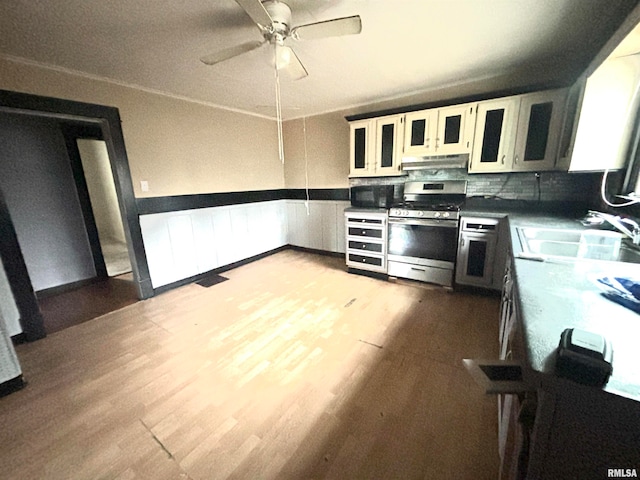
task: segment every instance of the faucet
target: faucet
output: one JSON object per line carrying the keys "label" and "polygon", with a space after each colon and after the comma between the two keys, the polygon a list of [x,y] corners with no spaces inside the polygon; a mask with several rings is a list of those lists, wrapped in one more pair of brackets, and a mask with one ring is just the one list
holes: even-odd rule
{"label": "faucet", "polygon": [[633,220],[600,212],[589,210],[587,218],[598,218],[608,223],[622,233],[629,237],[634,245],[640,245],[640,225]]}

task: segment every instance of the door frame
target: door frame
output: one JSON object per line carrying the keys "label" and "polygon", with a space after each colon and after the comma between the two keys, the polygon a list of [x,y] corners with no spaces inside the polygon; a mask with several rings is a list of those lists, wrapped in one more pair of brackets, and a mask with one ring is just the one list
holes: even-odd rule
{"label": "door frame", "polygon": [[[76,124],[93,125],[99,127],[107,147],[131,262],[135,286],[140,300],[154,296],[145,252],[137,207],[118,109],[113,107],[10,91],[0,89],[0,113],[17,113],[56,119]],[[3,196],[0,191],[0,254],[20,315],[20,322],[23,329],[24,337],[27,341],[36,340],[45,336],[44,325],[37,301],[26,267],[12,220]]]}

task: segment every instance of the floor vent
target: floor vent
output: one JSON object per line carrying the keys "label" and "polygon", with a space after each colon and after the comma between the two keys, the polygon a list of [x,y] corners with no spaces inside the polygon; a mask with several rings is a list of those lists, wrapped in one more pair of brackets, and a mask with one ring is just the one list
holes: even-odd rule
{"label": "floor vent", "polygon": [[196,284],[197,284],[203,287],[210,287],[217,284],[225,281],[229,278],[218,275],[210,275],[196,282]]}

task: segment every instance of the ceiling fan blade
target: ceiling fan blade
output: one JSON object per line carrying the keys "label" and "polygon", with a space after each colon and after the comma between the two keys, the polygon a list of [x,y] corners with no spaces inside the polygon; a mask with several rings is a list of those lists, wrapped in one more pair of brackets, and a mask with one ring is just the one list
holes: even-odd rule
{"label": "ceiling fan blade", "polygon": [[284,72],[291,80],[298,80],[307,76],[308,76],[308,73],[300,60],[295,53],[290,47],[281,45],[276,45],[276,67],[280,71]]}
{"label": "ceiling fan blade", "polygon": [[258,25],[261,30],[263,30],[270,26],[274,22],[268,12],[263,5],[260,0],[236,0],[236,1],[256,24]]}
{"label": "ceiling fan blade", "polygon": [[357,14],[356,16],[346,17],[308,24],[298,26],[292,29],[291,36],[298,40],[305,40],[347,35],[357,34],[361,33],[362,27],[361,17]]}
{"label": "ceiling fan blade", "polygon": [[221,50],[217,52],[201,57],[200,61],[207,65],[214,65],[221,62],[250,51],[254,50],[262,45],[266,41],[250,41],[236,46]]}

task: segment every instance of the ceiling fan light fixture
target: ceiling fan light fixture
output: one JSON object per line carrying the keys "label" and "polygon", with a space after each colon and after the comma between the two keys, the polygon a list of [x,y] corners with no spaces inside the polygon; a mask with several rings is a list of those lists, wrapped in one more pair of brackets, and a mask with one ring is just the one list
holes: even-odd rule
{"label": "ceiling fan light fixture", "polygon": [[274,66],[279,70],[285,69],[290,65],[291,61],[291,49],[279,43],[275,43]]}

